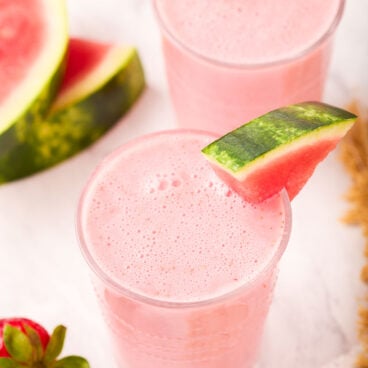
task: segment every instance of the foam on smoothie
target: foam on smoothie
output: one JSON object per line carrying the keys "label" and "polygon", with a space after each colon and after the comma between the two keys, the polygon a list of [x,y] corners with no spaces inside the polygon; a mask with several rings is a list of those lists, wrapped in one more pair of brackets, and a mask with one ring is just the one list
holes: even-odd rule
{"label": "foam on smoothie", "polygon": [[256,207],[245,202],[220,181],[199,151],[213,139],[205,135],[167,133],[152,136],[117,152],[100,166],[86,192],[82,214],[82,231],[89,250],[99,266],[107,275],[124,287],[143,295],[169,301],[197,301],[220,295],[240,286],[260,272],[277,250],[285,227],[285,214],[281,197],[277,196]]}
{"label": "foam on smoothie", "polygon": [[294,56],[311,46],[329,29],[338,12],[340,1],[336,0],[241,0],[157,0],[157,8],[165,26],[178,40],[200,54],[219,61],[231,63],[264,63]]}

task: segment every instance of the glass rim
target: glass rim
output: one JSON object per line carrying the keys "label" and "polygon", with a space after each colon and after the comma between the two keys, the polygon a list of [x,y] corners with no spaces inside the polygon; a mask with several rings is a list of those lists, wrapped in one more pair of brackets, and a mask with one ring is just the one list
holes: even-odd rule
{"label": "glass rim", "polygon": [[313,44],[291,56],[280,58],[272,61],[249,63],[235,63],[223,61],[204,55],[204,54],[193,49],[178,38],[173,33],[165,23],[160,15],[157,3],[160,0],[153,0],[153,9],[159,24],[161,31],[173,42],[181,49],[203,61],[221,67],[233,69],[252,69],[272,67],[288,63],[295,61],[312,52],[324,43],[329,37],[333,35],[337,27],[341,20],[344,11],[346,0],[339,0],[339,5],[336,13],[330,25],[327,29]]}
{"label": "glass rim", "polygon": [[273,267],[277,264],[285,250],[290,237],[292,220],[290,200],[286,190],[280,191],[285,214],[284,219],[285,222],[283,231],[280,237],[280,241],[276,245],[277,249],[265,265],[248,280],[244,283],[233,289],[220,295],[197,301],[173,301],[151,297],[129,289],[111,278],[98,264],[89,250],[85,237],[82,224],[82,215],[86,196],[90,186],[105,164],[122,152],[138,144],[142,141],[161,135],[184,134],[197,134],[218,138],[215,134],[205,131],[190,129],[177,129],[173,130],[167,130],[146,134],[142,136],[131,140],[113,151],[104,158],[91,173],[81,193],[77,207],[75,224],[77,237],[81,252],[91,271],[104,283],[114,291],[119,294],[130,299],[149,305],[173,309],[199,307],[208,305],[223,301],[249,291],[261,278],[265,274]]}

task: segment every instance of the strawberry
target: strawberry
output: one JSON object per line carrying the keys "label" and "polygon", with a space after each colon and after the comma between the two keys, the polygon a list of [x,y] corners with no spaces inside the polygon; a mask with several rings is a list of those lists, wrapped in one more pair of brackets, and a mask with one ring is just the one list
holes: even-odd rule
{"label": "strawberry", "polygon": [[66,332],[66,328],[61,325],[57,326],[51,335],[39,324],[28,319],[22,318],[9,318],[7,319],[0,319],[0,368],[90,368],[89,364],[84,358],[76,356],[71,356],[56,360],[63,347]]}
{"label": "strawberry", "polygon": [[6,349],[3,339],[3,331],[6,324],[16,327],[25,333],[27,332],[24,327],[24,323],[35,330],[38,334],[40,338],[43,349],[45,350],[49,342],[50,337],[48,333],[42,326],[35,322],[25,318],[11,318],[7,319],[0,319],[0,357],[11,357]]}

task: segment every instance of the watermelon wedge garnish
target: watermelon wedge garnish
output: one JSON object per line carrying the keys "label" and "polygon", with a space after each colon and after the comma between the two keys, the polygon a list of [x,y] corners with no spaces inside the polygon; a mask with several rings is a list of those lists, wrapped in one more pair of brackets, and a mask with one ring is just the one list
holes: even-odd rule
{"label": "watermelon wedge garnish", "polygon": [[51,107],[48,115],[29,124],[19,135],[15,130],[14,134],[0,135],[0,183],[18,179],[48,168],[72,156],[94,142],[116,123],[133,104],[138,98],[145,86],[144,74],[137,51],[131,47],[123,47],[103,44],[80,39],[70,39],[65,72],[61,87],[58,94]]}
{"label": "watermelon wedge garnish", "polygon": [[354,124],[356,116],[349,112],[333,106],[317,102],[306,102],[281,108],[270,112],[245,124],[208,145],[202,151],[220,177],[246,200],[253,203],[258,203],[272,196],[285,188],[291,200],[295,197],[309,179],[318,163],[324,159],[330,151],[334,149],[340,140]]}

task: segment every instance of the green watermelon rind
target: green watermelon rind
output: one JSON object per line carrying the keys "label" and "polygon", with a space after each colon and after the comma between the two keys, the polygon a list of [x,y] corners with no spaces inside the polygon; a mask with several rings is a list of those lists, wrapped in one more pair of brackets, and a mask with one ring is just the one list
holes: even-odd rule
{"label": "green watermelon rind", "polygon": [[5,156],[0,153],[0,183],[20,179],[55,165],[76,154],[93,143],[120,120],[123,115],[128,111],[140,95],[145,86],[144,72],[136,49],[128,48],[111,55],[115,60],[110,65],[118,65],[105,71],[104,76],[94,79],[94,83],[88,83],[85,88],[80,89],[66,98],[57,98],[47,119],[39,120],[28,127],[24,140],[20,141],[18,136],[7,137],[6,142],[13,142],[13,146]]}
{"label": "green watermelon rind", "polygon": [[327,140],[335,140],[345,135],[355,122],[356,116],[344,110],[325,104],[317,102],[306,102],[292,105],[272,111],[247,123],[208,145],[202,151],[206,158],[215,166],[219,167],[241,182],[246,176],[262,167],[265,162],[269,163],[274,160],[292,153],[303,147]]}
{"label": "green watermelon rind", "polygon": [[30,137],[30,133],[35,130],[35,125],[45,117],[57,91],[61,79],[62,73],[60,70],[52,79],[33,103],[32,107],[27,110],[11,127],[0,135],[0,183],[6,182],[26,175],[28,171],[27,166],[27,162],[30,158],[29,156],[30,152],[27,148]]}
{"label": "green watermelon rind", "polygon": [[68,27],[66,7],[65,2],[60,0],[48,0],[41,3],[46,8],[46,16],[52,29],[57,30],[46,35],[52,38],[45,41],[47,45],[35,63],[28,72],[28,75],[11,94],[0,106],[0,114],[1,118],[0,127],[0,156],[3,142],[2,135],[14,129],[21,135],[25,125],[35,120],[45,116],[58,91],[58,88],[62,78],[65,64],[65,59],[68,42]]}

